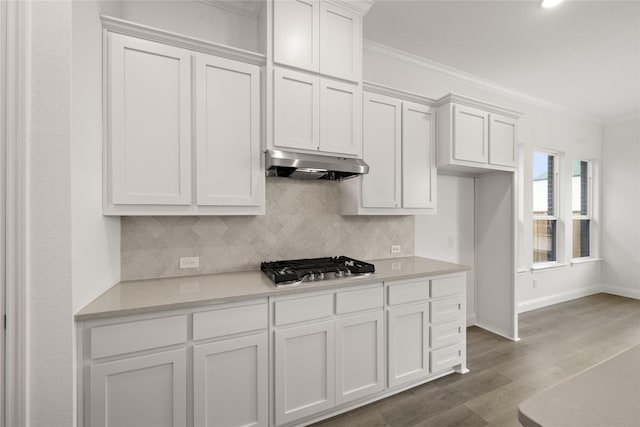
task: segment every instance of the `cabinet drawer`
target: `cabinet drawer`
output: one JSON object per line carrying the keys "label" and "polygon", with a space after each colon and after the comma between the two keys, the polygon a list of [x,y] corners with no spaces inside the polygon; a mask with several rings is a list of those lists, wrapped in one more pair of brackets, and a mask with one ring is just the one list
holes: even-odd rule
{"label": "cabinet drawer", "polygon": [[401,304],[423,300],[428,300],[429,296],[429,281],[425,279],[403,283],[391,284],[388,289],[388,304],[391,305]]}
{"label": "cabinet drawer", "polygon": [[431,352],[431,373],[437,373],[444,370],[450,369],[455,366],[462,363],[463,351],[463,344],[456,344],[441,349],[435,350]]}
{"label": "cabinet drawer", "polygon": [[464,304],[465,295],[460,295],[458,296],[444,299],[431,302],[431,323],[437,323],[464,317],[466,316]]}
{"label": "cabinet drawer", "polygon": [[438,349],[454,344],[463,342],[466,330],[466,324],[465,319],[459,319],[454,321],[445,323],[439,325],[431,326],[431,331],[430,343],[432,349]]}
{"label": "cabinet drawer", "polygon": [[336,314],[342,314],[349,313],[371,309],[379,308],[383,306],[383,287],[379,287],[375,288],[356,290],[336,293]]}
{"label": "cabinet drawer", "polygon": [[212,338],[239,333],[259,330],[268,328],[268,307],[266,303],[263,304],[249,305],[195,313],[193,319],[193,336],[194,340],[198,340]]}
{"label": "cabinet drawer", "polygon": [[187,315],[175,316],[95,327],[90,330],[91,355],[93,359],[106,357],[183,343],[187,342]]}
{"label": "cabinet drawer", "polygon": [[465,280],[465,276],[461,275],[457,276],[449,277],[431,280],[431,298],[437,298],[452,295],[461,294],[465,293],[466,287]]}
{"label": "cabinet drawer", "polygon": [[333,293],[330,294],[320,295],[295,299],[285,300],[275,302],[275,325],[277,326],[329,317],[333,315]]}

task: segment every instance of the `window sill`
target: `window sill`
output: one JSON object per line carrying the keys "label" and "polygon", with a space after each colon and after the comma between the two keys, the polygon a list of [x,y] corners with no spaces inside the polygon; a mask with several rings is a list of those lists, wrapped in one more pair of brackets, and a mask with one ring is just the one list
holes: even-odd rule
{"label": "window sill", "polygon": [[572,267],[576,265],[586,264],[603,261],[603,258],[590,257],[586,257],[584,258],[580,258],[574,259],[570,262]]}
{"label": "window sill", "polygon": [[535,272],[544,271],[554,270],[564,268],[570,266],[568,265],[570,264],[553,262],[554,263],[543,263],[531,266],[531,271],[535,273]]}

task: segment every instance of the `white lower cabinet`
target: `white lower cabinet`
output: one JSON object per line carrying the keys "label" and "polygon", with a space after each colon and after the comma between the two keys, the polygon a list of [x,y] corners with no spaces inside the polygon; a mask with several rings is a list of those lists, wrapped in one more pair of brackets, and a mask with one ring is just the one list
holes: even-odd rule
{"label": "white lower cabinet", "polygon": [[102,320],[81,321],[78,326],[81,364],[80,381],[83,392],[79,427],[175,427],[193,425],[197,426],[228,427],[252,426],[267,427],[269,423],[268,305],[266,298],[239,303],[221,304],[205,308],[172,311],[159,318],[157,313]]}
{"label": "white lower cabinet", "polygon": [[278,426],[332,408],[335,404],[334,326],[333,321],[329,321],[302,326],[293,327],[275,331],[275,419]]}
{"label": "white lower cabinet", "polygon": [[294,425],[305,418],[309,419],[318,414],[327,413],[341,405],[364,399],[384,390],[384,345],[383,286],[379,283],[337,291],[314,292],[302,297],[286,297],[274,299],[272,306],[274,310],[274,347],[275,425]]}
{"label": "white lower cabinet", "polygon": [[333,289],[300,291],[288,295],[141,315],[82,321],[78,325],[79,358],[82,367],[79,376],[81,402],[78,423],[79,427],[141,427],[186,426],[202,427],[291,426],[305,425],[367,403],[452,372],[466,372],[466,339],[465,274],[459,274],[362,284]]}
{"label": "white lower cabinet", "polygon": [[428,377],[429,373],[429,306],[427,302],[420,304],[391,308],[388,311],[388,352],[389,356],[388,371],[388,381],[389,387],[394,387]]}
{"label": "white lower cabinet", "polygon": [[335,323],[336,343],[336,384],[337,388],[336,403],[341,404],[355,400],[383,390],[385,385],[384,380],[384,319],[382,311],[375,312],[337,319]]}
{"label": "white lower cabinet", "polygon": [[90,383],[88,403],[89,415],[87,425],[94,427],[158,427],[185,426],[187,421],[186,406],[187,402],[186,381],[187,383],[186,349],[175,350],[94,364],[90,369]]}
{"label": "white lower cabinet", "polygon": [[268,343],[267,332],[260,334],[203,344],[194,345],[194,426],[238,426],[268,426],[268,355]]}

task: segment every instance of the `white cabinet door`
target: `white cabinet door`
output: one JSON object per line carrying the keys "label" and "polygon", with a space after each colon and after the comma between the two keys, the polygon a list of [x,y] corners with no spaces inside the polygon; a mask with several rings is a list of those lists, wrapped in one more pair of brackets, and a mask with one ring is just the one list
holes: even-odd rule
{"label": "white cabinet door", "polygon": [[336,382],[337,388],[336,403],[341,404],[379,392],[384,389],[384,344],[383,311],[337,319],[335,324],[336,338]]}
{"label": "white cabinet door", "polygon": [[110,201],[114,204],[142,204],[187,205],[191,202],[191,55],[187,50],[118,34],[108,33],[107,83],[108,175]]}
{"label": "white cabinet door", "polygon": [[362,153],[362,92],[359,85],[343,83],[326,79],[320,79],[320,151],[325,152],[352,155],[361,157]]}
{"label": "white cabinet door", "polygon": [[268,376],[267,333],[265,333],[194,346],[194,425],[201,427],[209,426],[213,427],[224,426],[232,427],[247,426],[268,426]]}
{"label": "white cabinet door", "polygon": [[489,127],[489,163],[501,166],[516,167],[516,155],[515,151],[516,143],[516,125],[517,121],[513,119],[495,114],[490,114]]}
{"label": "white cabinet door", "polygon": [[370,172],[362,177],[362,207],[391,208],[397,207],[400,196],[401,186],[398,172],[401,166],[401,116],[402,102],[394,98],[365,92],[363,99],[363,113],[364,119],[363,134],[363,158],[370,168]]}
{"label": "white cabinet door", "polygon": [[488,118],[489,114],[485,111],[470,107],[459,105],[454,105],[453,140],[453,158],[458,160],[482,163],[487,163],[488,139]]}
{"label": "white cabinet door", "polygon": [[429,346],[428,303],[397,307],[388,310],[388,384],[390,388],[426,377],[429,373]]}
{"label": "white cabinet door", "polygon": [[187,401],[186,384],[186,349],[181,349],[160,353],[95,364],[90,367],[89,413],[87,425],[94,427],[173,427],[186,425],[186,405]]}
{"label": "white cabinet door", "polygon": [[281,147],[314,150],[318,150],[320,137],[319,126],[319,77],[303,73],[278,68],[274,68],[274,146]]}
{"label": "white cabinet door", "polygon": [[362,79],[362,15],[326,2],[322,2],[320,10],[320,73],[356,82]]}
{"label": "white cabinet door", "polygon": [[273,1],[274,9],[274,62],[314,72],[319,72],[320,53],[319,49],[320,15],[319,0],[293,0],[281,1]]}
{"label": "white cabinet door", "polygon": [[334,322],[330,321],[309,325],[275,330],[275,421],[278,426],[331,408],[335,405]]}
{"label": "white cabinet door", "polygon": [[260,155],[260,70],[258,66],[204,54],[196,56],[196,96],[197,108],[196,129],[197,205],[232,206],[257,206],[261,204],[260,180],[261,178]]}
{"label": "white cabinet door", "polygon": [[431,108],[423,105],[403,101],[402,126],[402,208],[430,208],[435,207],[436,195],[436,174],[434,154],[434,127],[433,116]]}

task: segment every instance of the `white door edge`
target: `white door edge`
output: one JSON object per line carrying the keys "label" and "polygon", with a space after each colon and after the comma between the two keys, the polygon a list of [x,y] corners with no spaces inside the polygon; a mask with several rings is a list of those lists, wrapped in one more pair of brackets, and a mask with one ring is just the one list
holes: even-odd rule
{"label": "white door edge", "polygon": [[26,231],[27,227],[26,192],[26,149],[28,134],[28,93],[29,65],[30,1],[18,2],[1,2],[0,26],[3,30],[0,46],[1,61],[6,72],[2,77],[2,98],[4,102],[2,112],[3,127],[1,131],[3,155],[2,215],[4,226],[4,246],[2,254],[2,300],[0,306],[7,319],[6,329],[1,325],[4,348],[0,351],[3,364],[1,401],[4,417],[0,417],[0,426],[27,425],[26,378],[26,319],[25,300],[26,278]]}

